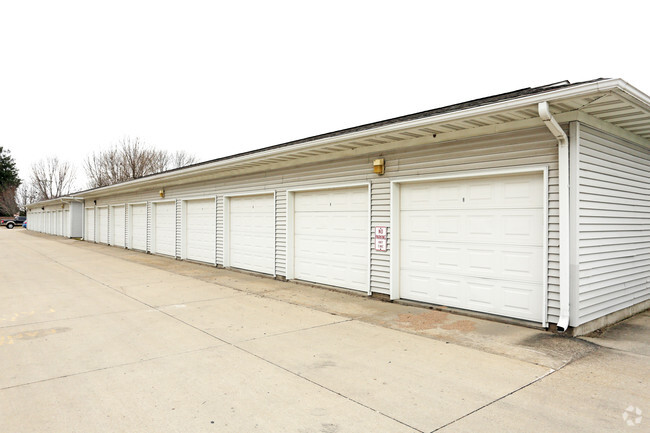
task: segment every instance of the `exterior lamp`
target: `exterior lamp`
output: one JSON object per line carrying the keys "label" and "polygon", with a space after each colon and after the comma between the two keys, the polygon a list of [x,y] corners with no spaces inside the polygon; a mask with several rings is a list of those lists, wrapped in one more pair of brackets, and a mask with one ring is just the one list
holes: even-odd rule
{"label": "exterior lamp", "polygon": [[383,175],[385,171],[385,161],[384,157],[379,159],[375,159],[373,162],[373,172],[379,175]]}
{"label": "exterior lamp", "polygon": [[160,190],[159,193],[160,197],[163,198],[165,197],[165,192],[164,188]]}

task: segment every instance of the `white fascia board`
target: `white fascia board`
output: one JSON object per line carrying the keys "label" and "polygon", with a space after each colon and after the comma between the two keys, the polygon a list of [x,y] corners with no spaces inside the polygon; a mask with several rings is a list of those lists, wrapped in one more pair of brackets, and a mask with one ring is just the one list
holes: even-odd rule
{"label": "white fascia board", "polygon": [[64,203],[76,202],[80,202],[84,200],[84,198],[79,196],[63,196],[65,197],[60,197],[43,201],[31,203],[26,206],[27,209],[31,209],[35,207],[39,207],[48,206],[53,204]]}
{"label": "white fascia board", "polygon": [[554,100],[586,96],[590,94],[619,90],[624,92],[650,107],[650,98],[642,92],[620,79],[607,80],[570,87],[517,98],[509,100],[423,118],[391,124],[361,131],[349,133],[293,145],[289,145],[267,150],[255,151],[249,154],[179,170],[172,173],[166,172],[109,186],[87,191],[87,196],[102,195],[107,192],[127,190],[134,186],[140,187],[162,181],[169,182],[187,177],[194,176],[236,163],[278,156],[283,154],[331,144],[342,141],[357,139],[364,137],[393,132],[397,130],[408,129],[435,123],[452,121],[464,118],[484,115],[507,110],[518,109],[533,105],[546,101],[550,102]]}

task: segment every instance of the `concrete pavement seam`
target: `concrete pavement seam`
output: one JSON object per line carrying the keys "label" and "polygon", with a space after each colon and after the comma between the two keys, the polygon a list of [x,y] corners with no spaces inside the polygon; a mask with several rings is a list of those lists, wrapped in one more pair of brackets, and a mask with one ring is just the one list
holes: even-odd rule
{"label": "concrete pavement seam", "polygon": [[141,359],[137,361],[107,366],[89,370],[72,373],[54,377],[9,386],[0,388],[0,391],[41,383],[49,382],[54,380],[77,376],[90,373],[106,370],[132,365],[133,365],[165,358],[197,352],[220,347],[220,345],[215,345],[186,351],[167,354],[150,358]]}
{"label": "concrete pavement seam", "polygon": [[99,313],[77,316],[60,318],[36,322],[20,323],[12,325],[0,326],[0,329],[6,329],[14,327],[25,326],[63,321],[81,319],[106,315],[127,313],[141,311],[147,311],[143,309],[144,310],[128,310],[114,311]]}
{"label": "concrete pavement seam", "polygon": [[467,413],[462,416],[439,427],[431,431],[430,433],[434,433],[439,431],[457,422],[478,412],[483,409],[508,397],[530,386],[559,371],[570,363],[568,363],[557,369],[553,369],[545,374],[528,383],[521,386],[496,399],[493,400]]}
{"label": "concrete pavement seam", "polygon": [[327,323],[322,324],[304,328],[291,330],[267,335],[260,337],[251,338],[246,340],[238,341],[237,344],[245,343],[255,341],[272,337],[276,337],[297,332],[305,331],[329,326],[336,325],[353,321],[355,319],[346,319],[338,321]]}

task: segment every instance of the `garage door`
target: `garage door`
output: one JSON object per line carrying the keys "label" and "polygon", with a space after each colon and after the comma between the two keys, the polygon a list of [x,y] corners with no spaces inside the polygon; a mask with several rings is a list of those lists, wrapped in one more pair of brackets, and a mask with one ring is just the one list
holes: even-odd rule
{"label": "garage door", "polygon": [[164,202],[162,203],[153,203],[152,212],[152,253],[175,256],[176,222],[176,202]]}
{"label": "garage door", "polygon": [[63,214],[61,210],[59,210],[56,217],[57,219],[56,229],[56,233],[59,237],[63,235]]}
{"label": "garage door", "polygon": [[111,239],[110,241],[111,245],[119,246],[124,247],[125,231],[125,206],[112,206],[111,209],[110,222],[111,226],[110,235]]}
{"label": "garage door", "polygon": [[543,180],[542,175],[521,175],[405,184],[401,186],[400,217],[400,296],[404,298],[540,322],[542,313],[543,276],[542,271],[543,237]]}
{"label": "garage door", "polygon": [[257,196],[233,197],[229,199],[229,249],[229,266],[249,270],[270,274],[274,274],[274,258],[275,254],[274,235],[275,231],[273,195],[255,195]]}
{"label": "garage door", "polygon": [[184,219],[185,229],[185,258],[198,261],[215,264],[216,232],[216,204],[215,199],[206,199],[204,200],[191,200],[185,202],[185,215]]}
{"label": "garage door", "polygon": [[300,192],[294,193],[294,276],[298,279],[358,290],[368,291],[369,282],[368,258],[370,246],[369,242],[368,187],[352,188]]}
{"label": "garage door", "polygon": [[94,208],[87,208],[85,212],[86,212],[85,219],[85,240],[93,242],[95,241],[95,234],[94,229],[95,225],[94,216]]}
{"label": "garage door", "polygon": [[138,250],[146,251],[147,247],[146,243],[147,239],[147,208],[145,204],[130,205],[129,232],[130,248]]}
{"label": "garage door", "polygon": [[108,244],[108,207],[98,207],[97,210],[97,231],[96,236],[97,242]]}
{"label": "garage door", "polygon": [[63,211],[63,236],[68,237],[70,237],[69,228],[69,212],[71,212],[67,209]]}

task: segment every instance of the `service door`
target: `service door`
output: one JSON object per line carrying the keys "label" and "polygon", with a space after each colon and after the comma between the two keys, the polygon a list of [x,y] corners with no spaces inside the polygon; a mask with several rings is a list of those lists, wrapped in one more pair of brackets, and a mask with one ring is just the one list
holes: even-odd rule
{"label": "service door", "polygon": [[299,192],[294,193],[294,276],[298,279],[351,289],[367,291],[369,286],[369,242],[368,187],[357,187]]}
{"label": "service door", "polygon": [[124,247],[125,231],[125,206],[120,205],[118,206],[112,206],[111,208],[110,223],[111,227],[110,232],[110,244],[112,245]]}
{"label": "service door", "polygon": [[409,299],[539,322],[542,318],[543,276],[543,241],[544,231],[543,178],[541,174],[527,174],[406,184],[400,186],[400,297]]}
{"label": "service door", "polygon": [[185,249],[184,258],[214,264],[216,263],[215,257],[216,245],[216,202],[214,198],[211,199],[189,200],[184,203],[185,209],[184,221]]}
{"label": "service door", "polygon": [[97,210],[97,229],[96,238],[98,242],[106,244],[108,243],[108,207],[98,207]]}
{"label": "service door", "polygon": [[176,202],[161,202],[152,204],[152,253],[175,256],[176,224]]}
{"label": "service door", "polygon": [[147,247],[147,208],[146,204],[136,204],[130,206],[129,225],[130,248],[138,250],[146,251]]}
{"label": "service door", "polygon": [[274,195],[270,194],[236,197],[229,198],[229,245],[225,245],[229,250],[229,266],[269,274],[274,274],[275,246]]}
{"label": "service door", "polygon": [[93,242],[95,241],[95,217],[94,208],[86,208],[85,213],[85,240]]}

